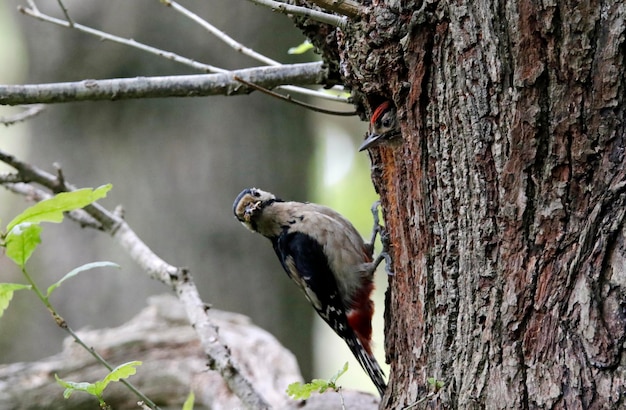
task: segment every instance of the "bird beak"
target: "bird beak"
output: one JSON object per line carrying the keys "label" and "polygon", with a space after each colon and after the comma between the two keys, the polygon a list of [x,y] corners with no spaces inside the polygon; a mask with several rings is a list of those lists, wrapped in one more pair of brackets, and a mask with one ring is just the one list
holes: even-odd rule
{"label": "bird beak", "polygon": [[383,134],[380,134],[370,133],[360,146],[359,148],[359,152],[363,151],[376,145],[380,142],[379,141]]}
{"label": "bird beak", "polygon": [[250,203],[245,209],[243,217],[245,222],[250,222],[251,219],[257,209],[259,208],[261,201],[257,201],[257,202]]}

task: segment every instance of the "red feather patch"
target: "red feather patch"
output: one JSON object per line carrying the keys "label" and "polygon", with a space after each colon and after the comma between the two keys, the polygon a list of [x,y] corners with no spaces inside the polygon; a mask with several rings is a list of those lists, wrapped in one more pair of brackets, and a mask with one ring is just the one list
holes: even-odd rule
{"label": "red feather patch", "polygon": [[354,296],[351,308],[347,315],[347,319],[351,328],[354,330],[357,336],[367,353],[371,355],[371,342],[372,328],[371,323],[374,310],[374,303],[369,299],[374,287],[373,281],[365,279],[369,282],[362,286]]}
{"label": "red feather patch", "polygon": [[381,115],[389,109],[391,105],[390,101],[385,101],[376,108],[371,117],[370,121],[372,125],[378,120]]}

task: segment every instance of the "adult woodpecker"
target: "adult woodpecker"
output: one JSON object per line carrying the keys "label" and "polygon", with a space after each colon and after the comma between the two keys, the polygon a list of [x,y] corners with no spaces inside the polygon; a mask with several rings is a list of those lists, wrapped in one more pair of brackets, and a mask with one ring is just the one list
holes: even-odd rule
{"label": "adult woodpecker", "polygon": [[373,274],[376,267],[372,261],[372,246],[366,245],[358,232],[348,220],[330,208],[312,203],[286,202],[276,198],[273,194],[254,188],[242,190],[232,206],[236,217],[245,227],[266,237],[270,240],[282,266],[289,276],[300,288],[321,317],[346,343],[362,367],[366,371],[382,397],[386,388],[383,372],[372,353],[371,344],[371,321],[374,309],[370,296],[374,288]]}
{"label": "adult woodpecker", "polygon": [[384,142],[392,140],[401,136],[400,126],[397,119],[397,111],[394,105],[389,101],[385,101],[376,108],[371,116],[369,133],[359,148],[359,152],[380,144]]}

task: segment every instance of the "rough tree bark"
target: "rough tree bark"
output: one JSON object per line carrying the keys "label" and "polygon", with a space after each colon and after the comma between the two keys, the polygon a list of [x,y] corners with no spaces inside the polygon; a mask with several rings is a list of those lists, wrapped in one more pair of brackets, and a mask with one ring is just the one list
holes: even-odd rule
{"label": "rough tree bark", "polygon": [[403,142],[372,149],[372,180],[381,197],[391,241],[395,275],[391,277],[386,310],[386,351],[393,370],[383,407],[400,409],[427,395],[429,376],[444,381],[446,385],[429,402],[439,408],[617,408],[625,405],[626,253],[624,220],[626,196],[624,111],[626,46],[624,40],[626,5],[619,1],[596,2],[462,1],[373,2],[372,7],[338,36],[341,77],[360,94],[367,113],[383,100],[393,100],[402,122]]}

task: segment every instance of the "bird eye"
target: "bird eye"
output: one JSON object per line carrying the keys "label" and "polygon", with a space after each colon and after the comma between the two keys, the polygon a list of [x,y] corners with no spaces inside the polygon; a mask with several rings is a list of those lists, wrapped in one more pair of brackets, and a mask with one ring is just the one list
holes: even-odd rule
{"label": "bird eye", "polygon": [[391,127],[392,125],[392,118],[388,117],[390,116],[384,116],[382,120],[382,126],[386,128]]}
{"label": "bird eye", "polygon": [[259,195],[261,195],[259,191],[255,189],[254,188],[251,192],[252,196],[256,197],[257,198],[261,196]]}

